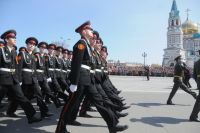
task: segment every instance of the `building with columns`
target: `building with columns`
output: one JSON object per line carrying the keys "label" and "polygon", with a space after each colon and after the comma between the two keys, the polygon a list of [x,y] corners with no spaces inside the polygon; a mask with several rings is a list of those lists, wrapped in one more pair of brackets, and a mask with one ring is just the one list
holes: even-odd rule
{"label": "building with columns", "polygon": [[[167,39],[167,47],[168,48],[164,49],[163,61],[162,65],[166,67],[173,67],[175,64],[174,60],[177,56],[181,55],[183,60],[189,67],[193,67],[194,61],[196,61],[198,59],[196,50],[200,50],[200,36],[198,24],[192,21],[188,18],[189,15],[187,15],[187,19],[186,19],[184,23],[181,23],[181,20],[179,15],[179,11],[177,7],[176,0],[173,0],[173,1],[170,13],[169,14],[168,24]],[[187,14],[188,12],[189,11],[187,8]]]}

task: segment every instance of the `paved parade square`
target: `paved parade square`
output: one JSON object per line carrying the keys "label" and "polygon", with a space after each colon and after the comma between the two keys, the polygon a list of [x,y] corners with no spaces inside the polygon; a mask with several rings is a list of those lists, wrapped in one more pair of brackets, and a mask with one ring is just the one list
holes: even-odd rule
{"label": "paved parade square", "polygon": [[[127,110],[122,111],[129,113],[128,117],[120,118],[120,124],[126,124],[130,127],[122,133],[179,133],[177,132],[186,133],[199,133],[200,125],[199,123],[189,122],[188,119],[192,110],[195,101],[192,97],[181,90],[178,91],[173,100],[176,105],[166,105],[166,101],[168,97],[173,84],[173,79],[168,77],[150,77],[150,81],[146,81],[146,77],[110,76],[112,81],[115,86],[123,91],[120,95],[127,99],[126,100],[127,105],[131,105],[131,107]],[[50,107],[50,111],[54,113],[53,117],[46,119],[38,123],[31,124],[27,124],[26,118],[22,110],[20,109],[16,112],[21,118],[9,118],[5,116],[5,109],[8,107],[1,108],[0,121],[0,132],[3,133],[53,133],[55,130],[61,109],[62,108],[56,109],[51,103]],[[84,118],[78,117],[77,121],[81,122],[83,126],[67,126],[68,130],[72,133],[108,133],[108,130],[104,121],[97,112],[89,112],[90,115],[95,116],[92,118]],[[192,90],[199,92],[196,90],[196,85],[193,79],[191,79]]]}

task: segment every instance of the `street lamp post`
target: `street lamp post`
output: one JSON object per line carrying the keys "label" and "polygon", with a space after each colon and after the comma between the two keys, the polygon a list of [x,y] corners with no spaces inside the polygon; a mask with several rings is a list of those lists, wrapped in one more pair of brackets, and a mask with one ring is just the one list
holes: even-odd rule
{"label": "street lamp post", "polygon": [[144,67],[145,65],[145,58],[147,57],[147,53],[143,52],[145,53],[142,53],[142,57],[144,57]]}

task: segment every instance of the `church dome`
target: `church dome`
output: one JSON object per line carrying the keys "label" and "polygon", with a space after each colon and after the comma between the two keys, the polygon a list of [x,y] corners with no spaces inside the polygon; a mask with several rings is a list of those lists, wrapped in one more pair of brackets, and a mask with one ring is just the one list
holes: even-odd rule
{"label": "church dome", "polygon": [[200,33],[195,33],[194,35],[193,33],[193,38],[200,38]]}
{"label": "church dome", "polygon": [[182,30],[184,34],[193,34],[198,32],[198,24],[193,22],[192,21],[187,19],[182,25]]}

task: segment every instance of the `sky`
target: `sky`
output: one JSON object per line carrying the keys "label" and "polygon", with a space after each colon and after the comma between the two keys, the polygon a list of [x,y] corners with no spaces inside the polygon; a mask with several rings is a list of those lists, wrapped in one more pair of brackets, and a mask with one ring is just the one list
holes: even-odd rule
{"label": "sky", "polygon": [[[132,62],[143,63],[142,53],[147,52],[146,64],[162,64],[162,60],[164,52],[163,49],[167,47],[167,32],[169,13],[170,12],[173,0],[0,0],[0,34],[10,29],[15,29],[17,32],[17,46],[20,47],[25,45],[25,39],[31,36],[35,37],[40,41],[45,41],[49,43],[56,41],[63,41],[67,44],[65,48],[71,49],[76,42],[81,38],[74,30],[81,24],[90,19],[93,28],[99,32],[104,43],[108,48],[109,55],[107,59],[119,60],[123,62]],[[200,23],[200,0],[176,0],[182,23],[186,20],[186,10],[188,7],[191,11],[189,13],[189,19],[196,22]]]}

